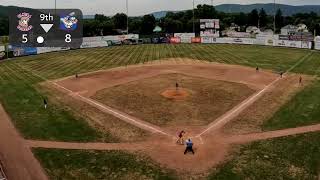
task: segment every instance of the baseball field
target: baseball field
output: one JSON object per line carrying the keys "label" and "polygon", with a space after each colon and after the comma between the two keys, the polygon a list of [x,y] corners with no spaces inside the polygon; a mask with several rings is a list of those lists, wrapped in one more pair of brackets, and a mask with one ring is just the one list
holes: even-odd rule
{"label": "baseball field", "polygon": [[[320,52],[308,50],[259,46],[229,45],[181,44],[175,45],[161,44],[153,45],[121,46],[104,48],[73,50],[16,58],[0,63],[0,149],[6,156],[0,155],[0,160],[8,179],[180,179],[318,179],[320,175],[320,69]],[[183,154],[185,147],[176,143],[178,133],[182,130],[186,131],[184,138],[191,138],[194,143],[195,154]],[[48,108],[44,108],[43,104],[44,98],[48,103]]]}

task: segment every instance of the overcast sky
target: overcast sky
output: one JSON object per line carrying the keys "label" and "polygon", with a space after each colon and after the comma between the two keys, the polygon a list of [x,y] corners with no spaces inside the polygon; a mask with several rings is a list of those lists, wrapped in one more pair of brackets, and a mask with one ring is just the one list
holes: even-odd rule
{"label": "overcast sky", "polygon": [[[78,8],[82,10],[85,15],[98,13],[108,15],[113,15],[118,12],[125,12],[126,0],[57,0],[57,8]],[[183,10],[192,8],[192,0],[129,0],[129,15],[132,16],[141,15],[153,12],[165,10]],[[54,8],[54,0],[0,0],[0,5],[13,5],[26,7],[37,8]],[[240,4],[265,3],[270,2],[271,4],[274,0],[213,0],[213,4],[215,5],[227,3],[229,4],[233,3]],[[320,0],[276,0],[277,3],[295,5],[320,5]],[[211,4],[211,0],[195,0],[195,4]]]}

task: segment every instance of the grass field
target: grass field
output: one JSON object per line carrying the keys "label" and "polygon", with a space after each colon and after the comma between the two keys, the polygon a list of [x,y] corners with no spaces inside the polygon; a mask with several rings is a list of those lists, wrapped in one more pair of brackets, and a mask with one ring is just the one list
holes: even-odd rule
{"label": "grass field", "polygon": [[[99,133],[87,125],[85,121],[76,119],[69,115],[63,108],[53,105],[55,108],[45,111],[41,107],[43,95],[38,92],[34,85],[44,80],[32,74],[35,73],[45,78],[52,79],[59,78],[79,73],[94,71],[119,66],[141,63],[164,58],[175,57],[183,57],[194,58],[206,61],[210,61],[233,64],[239,64],[251,66],[257,66],[277,71],[289,68],[299,60],[310,52],[306,50],[275,48],[260,46],[226,45],[153,45],[131,46],[91,49],[84,49],[65,52],[58,52],[18,58],[0,64],[0,69],[1,75],[0,80],[1,86],[0,95],[0,99],[8,112],[12,117],[15,124],[24,136],[28,138],[40,139],[81,141],[99,139]],[[319,57],[319,53],[314,53],[306,62],[313,63]],[[304,72],[313,74],[315,72],[308,69]],[[65,129],[69,127],[70,129],[77,129],[80,131],[70,131]],[[300,64],[303,66],[309,66],[306,64]],[[42,131],[45,127],[46,131]],[[315,66],[310,66],[315,69]]]}
{"label": "grass field", "polygon": [[234,159],[221,166],[208,177],[208,179],[217,180],[227,180],[232,179],[236,180],[245,179],[268,179],[272,180],[289,179],[300,179],[317,180],[320,170],[320,140],[319,142],[320,133],[311,133],[308,134],[263,141],[256,142],[248,145],[242,146],[239,152],[234,155]]}
{"label": "grass field", "polygon": [[121,179],[140,179],[144,180],[151,179],[176,179],[174,172],[161,167],[145,157],[128,153],[121,151],[90,151],[68,150],[57,150],[33,149],[34,153],[42,163],[50,178],[53,179],[79,179],[79,178],[87,180],[102,179],[112,179],[116,180]]}
{"label": "grass field", "polygon": [[[18,58],[0,63],[0,101],[12,118],[15,125],[24,137],[30,139],[69,141],[101,141],[109,132],[102,133],[89,125],[85,119],[73,115],[73,113],[59,103],[49,104],[50,108],[45,111],[42,106],[43,98],[49,96],[37,88],[37,84],[45,80],[35,75],[35,73],[46,79],[54,79],[85,72],[89,72],[114,67],[147,62],[155,60],[173,57],[177,58],[184,57],[207,61],[241,65],[264,68],[274,71],[284,71],[289,69],[305,56],[306,58],[292,70],[294,72],[318,76],[320,71],[320,52],[313,52],[306,50],[278,48],[261,46],[181,44],[182,45],[149,45],[116,47],[93,49],[84,49],[65,52],[59,52]],[[285,179],[314,179],[320,168],[320,154],[319,133],[258,142],[242,147],[236,158],[223,166],[210,175],[209,179],[243,179],[247,177],[254,179],[258,177],[275,177],[276,175],[286,177]],[[102,171],[112,166],[130,169],[130,173],[135,170],[131,167],[137,166],[142,171],[146,169],[152,169],[153,174],[146,178],[174,177],[173,175],[159,172],[158,167],[153,165],[149,166],[140,162],[136,165],[136,160],[132,155],[119,152],[96,153],[92,152],[72,152],[53,150],[35,150],[36,155],[42,162],[52,178],[66,171],[78,169],[77,163],[87,160],[92,161],[97,167],[82,165],[81,172],[75,172],[81,174],[90,171],[94,177]],[[320,81],[317,80],[298,94],[284,106],[268,121],[263,126],[264,130],[279,129],[319,123],[320,105]],[[123,159],[132,163],[117,165],[111,163],[100,167],[99,164],[111,159]],[[111,171],[118,175],[119,169],[111,169]],[[65,176],[72,180],[72,174]],[[76,160],[68,159],[69,155]],[[51,170],[57,168],[57,173]]]}

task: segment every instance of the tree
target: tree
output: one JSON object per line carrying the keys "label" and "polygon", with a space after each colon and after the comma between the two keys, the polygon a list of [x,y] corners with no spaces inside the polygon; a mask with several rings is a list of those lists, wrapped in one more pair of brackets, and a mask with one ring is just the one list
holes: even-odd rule
{"label": "tree", "polygon": [[268,19],[267,15],[264,9],[262,8],[259,13],[259,27],[266,27]]}
{"label": "tree", "polygon": [[4,17],[2,17],[4,18],[0,17],[0,36],[9,35],[9,23],[8,18]]}
{"label": "tree", "polygon": [[96,14],[94,18],[96,20],[100,22],[103,22],[111,20],[110,19],[110,18],[102,14]]}
{"label": "tree", "polygon": [[258,11],[255,9],[251,11],[251,14],[250,12],[248,16],[249,22],[248,21],[249,25],[256,26],[258,26],[259,16]]}
{"label": "tree", "polygon": [[154,16],[152,15],[146,15],[144,16],[143,16],[141,24],[141,30],[140,32],[144,34],[152,34],[153,32],[153,30],[156,24],[156,20]]}
{"label": "tree", "polygon": [[116,15],[112,17],[114,25],[115,28],[118,29],[126,29],[127,23],[127,15],[123,13],[117,13]]}
{"label": "tree", "polygon": [[281,9],[278,9],[276,13],[275,20],[276,28],[276,32],[280,32],[279,31],[284,25],[284,17],[283,17]]}
{"label": "tree", "polygon": [[248,17],[245,13],[242,12],[233,16],[235,16],[234,22],[238,25],[241,26],[246,26],[248,23]]}

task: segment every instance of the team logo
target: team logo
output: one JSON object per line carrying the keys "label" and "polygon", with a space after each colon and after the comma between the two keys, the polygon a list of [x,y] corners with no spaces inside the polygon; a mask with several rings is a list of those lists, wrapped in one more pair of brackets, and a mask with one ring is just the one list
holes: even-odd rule
{"label": "team logo", "polygon": [[75,16],[75,13],[73,12],[67,15],[64,15],[60,16],[60,29],[63,30],[68,31],[72,31],[76,29],[77,29],[78,20]]}
{"label": "team logo", "polygon": [[21,13],[16,16],[19,18],[17,29],[19,29],[19,30],[24,32],[29,31],[34,27],[31,25],[29,25],[29,22],[32,16],[33,15],[31,15],[28,13]]}

